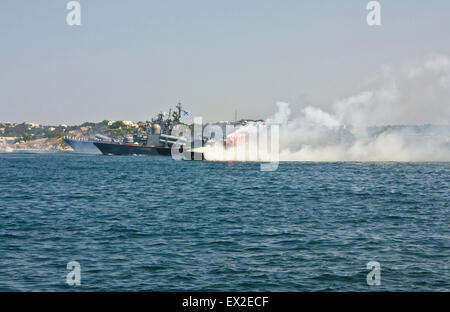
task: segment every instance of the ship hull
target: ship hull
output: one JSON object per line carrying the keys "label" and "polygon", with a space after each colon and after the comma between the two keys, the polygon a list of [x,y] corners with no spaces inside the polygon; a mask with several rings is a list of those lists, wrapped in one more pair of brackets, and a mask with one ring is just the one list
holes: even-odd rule
{"label": "ship hull", "polygon": [[127,156],[136,155],[161,156],[171,156],[171,149],[168,147],[158,147],[137,145],[133,144],[119,143],[111,143],[95,142],[94,145],[105,155],[129,155]]}
{"label": "ship hull", "polygon": [[[171,147],[161,146],[146,146],[133,144],[119,143],[113,143],[95,142],[94,145],[105,155],[113,155],[132,156],[136,155],[155,156],[171,156]],[[190,160],[204,160],[203,153],[198,153],[190,152]]]}
{"label": "ship hull", "polygon": [[64,141],[66,143],[76,152],[80,153],[99,154],[100,154],[100,150],[94,145],[94,142],[90,141],[84,141],[71,139],[65,138]]}

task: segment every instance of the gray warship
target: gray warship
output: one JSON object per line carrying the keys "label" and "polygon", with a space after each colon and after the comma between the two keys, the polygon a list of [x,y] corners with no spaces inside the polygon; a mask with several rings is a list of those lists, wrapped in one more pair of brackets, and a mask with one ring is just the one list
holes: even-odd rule
{"label": "gray warship", "polygon": [[94,137],[85,138],[75,137],[64,137],[63,140],[66,143],[76,152],[78,153],[99,154],[101,153],[98,148],[94,145],[94,142],[108,142],[112,141],[111,139],[105,136],[101,135],[97,135]]}
{"label": "gray warship", "polygon": [[182,104],[178,103],[174,112],[170,111],[167,119],[163,113],[159,113],[156,118],[151,119],[151,125],[145,134],[135,134],[133,138],[125,138],[123,142],[92,142],[104,155],[137,155],[160,156],[172,156],[171,151],[174,143],[178,143],[181,152],[188,156],[187,158],[191,160],[204,160],[204,154],[192,151],[190,146],[186,145],[186,139],[182,137],[172,135],[172,131],[176,125],[181,124],[182,108]]}

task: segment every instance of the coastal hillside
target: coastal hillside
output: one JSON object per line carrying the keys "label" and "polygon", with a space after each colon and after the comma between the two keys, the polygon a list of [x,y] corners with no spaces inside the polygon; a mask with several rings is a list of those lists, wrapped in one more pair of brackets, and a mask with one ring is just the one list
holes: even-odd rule
{"label": "coastal hillside", "polygon": [[80,125],[75,125],[71,126],[65,125],[59,125],[55,126],[30,123],[0,123],[0,150],[12,149],[21,150],[68,150],[72,149],[61,139],[65,137],[88,138],[100,134],[119,140],[126,136],[132,136],[135,132],[146,131],[149,125],[149,122],[113,121],[104,120],[98,123],[90,122],[86,122]]}

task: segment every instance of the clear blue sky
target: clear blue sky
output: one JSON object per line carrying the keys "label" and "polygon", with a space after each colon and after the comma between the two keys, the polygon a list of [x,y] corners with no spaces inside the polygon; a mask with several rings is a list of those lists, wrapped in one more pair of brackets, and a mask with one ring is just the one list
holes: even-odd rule
{"label": "clear blue sky", "polygon": [[50,124],[64,123],[73,124],[84,121],[119,120],[147,120],[159,111],[173,107],[180,97],[190,113],[212,120],[234,119],[234,110],[238,110],[239,117],[264,118],[274,112],[276,100],[290,102],[294,110],[307,102],[327,108],[331,101],[357,93],[360,82],[383,64],[396,64],[407,59],[419,59],[431,53],[450,53],[450,1],[382,0],[382,27],[369,27],[366,23],[366,1],[354,0],[306,1],[226,0],[155,1],[81,0],[82,26],[66,26],[66,0],[0,0],[0,121],[35,122]]}

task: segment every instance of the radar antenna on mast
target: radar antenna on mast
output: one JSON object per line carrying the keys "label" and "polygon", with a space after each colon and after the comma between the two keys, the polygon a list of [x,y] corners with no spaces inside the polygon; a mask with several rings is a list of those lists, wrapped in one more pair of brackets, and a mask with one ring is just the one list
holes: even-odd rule
{"label": "radar antenna on mast", "polygon": [[182,115],[182,104],[180,100],[179,99],[177,106],[176,105],[177,112],[176,110],[173,114],[174,121],[175,123],[179,123]]}

